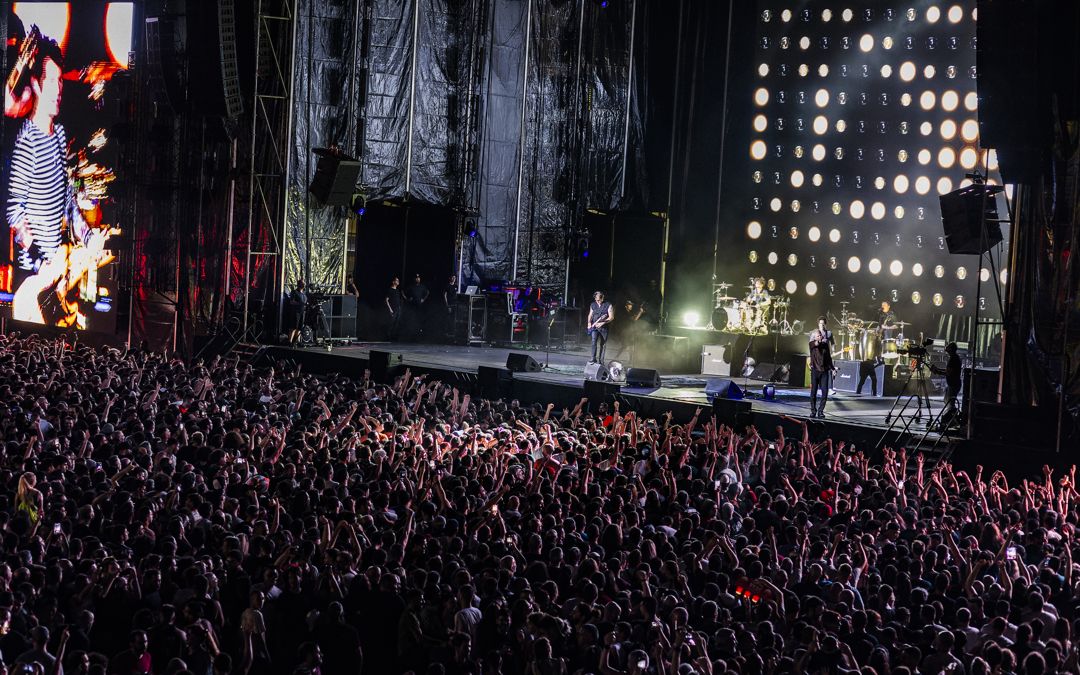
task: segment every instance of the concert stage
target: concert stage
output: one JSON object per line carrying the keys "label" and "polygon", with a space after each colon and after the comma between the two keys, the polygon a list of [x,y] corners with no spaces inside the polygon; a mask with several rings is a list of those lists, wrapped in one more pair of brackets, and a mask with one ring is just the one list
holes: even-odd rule
{"label": "concert stage", "polygon": [[[262,347],[260,353],[273,361],[291,360],[303,364],[305,372],[342,373],[359,377],[370,367],[377,377],[380,360],[378,354],[372,367],[372,352],[390,354],[388,380],[406,369],[454,384],[464,391],[479,393],[481,384],[478,372],[481,367],[498,369],[501,381],[500,395],[530,403],[555,403],[558,409],[574,406],[584,394],[586,351],[552,351],[548,357],[543,350],[534,350],[425,344],[372,342],[325,348]],[[912,421],[906,434],[903,428],[911,416],[905,414],[886,437],[896,396],[882,397],[839,392],[830,395],[825,420],[810,420],[816,438],[830,436],[855,442],[864,450],[883,444],[893,447],[919,447],[926,452],[945,450],[937,434],[926,434],[924,411],[921,425]],[[688,419],[697,407],[710,406],[705,390],[708,380],[722,379],[695,373],[662,376],[660,388],[614,387],[605,393],[620,402],[621,411],[636,410],[641,414],[654,417],[672,409],[676,419]],[[723,423],[751,423],[764,430],[784,423],[790,437],[792,424],[783,422],[781,416],[808,419],[810,388],[776,384],[774,400],[763,399],[764,380],[749,378],[730,378],[743,390],[750,413],[735,417],[718,408]],[[545,367],[538,372],[510,372],[505,369],[509,353],[526,353]],[[942,396],[931,396],[932,414],[937,415],[942,405]],[[909,399],[904,395],[896,407],[898,412]],[[599,401],[590,400],[590,407],[594,412]],[[908,410],[914,412],[915,402]]]}

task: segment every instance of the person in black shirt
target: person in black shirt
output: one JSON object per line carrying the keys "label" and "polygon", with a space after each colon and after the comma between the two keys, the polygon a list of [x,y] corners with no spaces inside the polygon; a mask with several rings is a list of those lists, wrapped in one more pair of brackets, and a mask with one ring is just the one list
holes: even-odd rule
{"label": "person in black shirt", "polygon": [[594,300],[590,306],[587,331],[591,337],[592,351],[591,363],[602,363],[604,359],[604,353],[609,333],[608,325],[614,320],[614,309],[611,303],[605,301],[605,296],[603,292],[597,290],[593,295]]}
{"label": "person in black shirt", "polygon": [[878,315],[879,332],[882,339],[891,339],[895,337],[894,332],[897,327],[896,323],[897,319],[895,314],[892,310],[891,305],[888,301],[882,301],[880,307],[880,311]]}
{"label": "person in black shirt", "polygon": [[[831,386],[831,378],[833,370],[832,347],[835,343],[833,335],[827,328],[826,317],[818,317],[818,327],[811,333],[809,342],[811,367],[811,418],[823,418],[829,390]],[[821,393],[820,405],[818,405],[818,394],[819,388]]]}
{"label": "person in black shirt", "polygon": [[419,340],[423,336],[426,318],[427,301],[430,295],[430,291],[422,281],[420,274],[415,274],[413,285],[407,290],[405,298],[407,302],[408,313],[406,318],[407,326],[405,330],[406,335],[411,339]]}
{"label": "person in black shirt", "polygon": [[294,345],[299,341],[300,335],[303,327],[308,299],[305,290],[305,284],[303,280],[299,280],[288,297],[288,304],[290,323],[289,345]]}
{"label": "person in black shirt", "polygon": [[388,314],[388,339],[392,341],[397,339],[400,325],[402,305],[402,293],[400,289],[400,279],[396,276],[391,279],[390,287],[387,291],[385,299],[385,303]]}
{"label": "person in black shirt", "polygon": [[444,338],[448,339],[452,339],[454,312],[457,304],[458,288],[458,280],[456,274],[451,274],[444,289],[442,298],[443,306],[441,331]]}

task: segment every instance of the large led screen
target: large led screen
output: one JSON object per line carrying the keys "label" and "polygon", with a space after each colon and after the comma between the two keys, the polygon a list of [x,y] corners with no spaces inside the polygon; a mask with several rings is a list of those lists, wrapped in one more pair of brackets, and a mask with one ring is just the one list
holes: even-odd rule
{"label": "large led screen", "polygon": [[749,70],[750,86],[733,94],[737,107],[728,155],[737,171],[729,180],[729,200],[735,201],[742,244],[726,259],[729,281],[743,286],[749,276],[765,278],[772,293],[790,296],[792,316],[812,322],[819,313],[849,312],[872,319],[887,300],[899,318],[914,325],[905,332],[933,334],[942,315],[969,315],[976,301],[987,312],[997,307],[994,288],[1004,276],[976,257],[948,254],[938,205],[939,196],[972,183],[971,173],[989,174],[991,184],[999,179],[995,157],[980,149],[977,124],[975,2],[850,2],[761,0],[756,9],[752,60],[735,66]]}
{"label": "large led screen", "polygon": [[11,318],[25,322],[85,330],[110,331],[115,327],[116,258],[111,246],[123,230],[114,196],[116,150],[109,137],[119,109],[114,77],[128,67],[133,33],[133,2],[14,2],[8,17],[7,66],[4,102],[2,195],[7,236],[0,258],[0,308]]}

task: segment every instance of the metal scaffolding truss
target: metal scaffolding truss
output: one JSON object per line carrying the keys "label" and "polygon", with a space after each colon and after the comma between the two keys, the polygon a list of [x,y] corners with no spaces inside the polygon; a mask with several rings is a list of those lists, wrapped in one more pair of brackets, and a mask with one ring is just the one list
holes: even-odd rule
{"label": "metal scaffolding truss", "polygon": [[[242,248],[244,253],[243,273],[237,280],[242,296],[243,340],[259,340],[252,327],[261,323],[262,310],[271,305],[277,308],[283,295],[283,277],[287,181],[291,157],[293,62],[296,40],[296,19],[297,0],[258,0],[256,12],[257,32],[253,99],[249,117],[250,129],[247,151],[247,185],[240,179],[240,189],[247,188],[247,196],[238,200],[239,217],[246,218],[246,231],[240,237],[230,222],[226,263],[226,295],[230,290],[228,285],[234,274],[234,248]],[[276,312],[276,327],[280,330],[280,312]]]}

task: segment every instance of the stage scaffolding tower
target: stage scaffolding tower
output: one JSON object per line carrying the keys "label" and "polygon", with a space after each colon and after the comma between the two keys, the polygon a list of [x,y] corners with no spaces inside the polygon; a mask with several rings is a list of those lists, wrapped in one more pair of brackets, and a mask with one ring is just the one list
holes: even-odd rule
{"label": "stage scaffolding tower", "polygon": [[[243,246],[244,266],[240,279],[242,300],[243,341],[252,341],[260,336],[250,334],[253,307],[260,312],[271,304],[277,309],[272,326],[279,335],[281,327],[280,305],[284,290],[284,248],[288,173],[292,150],[294,62],[297,0],[257,0],[254,90],[247,119],[250,124],[249,147],[245,148],[247,161],[246,174],[236,183],[242,190],[245,186],[249,193],[239,200],[229,220],[225,278],[225,297],[231,297],[230,285],[233,274],[234,249]],[[246,218],[246,234],[241,238],[234,226],[233,216]]]}

